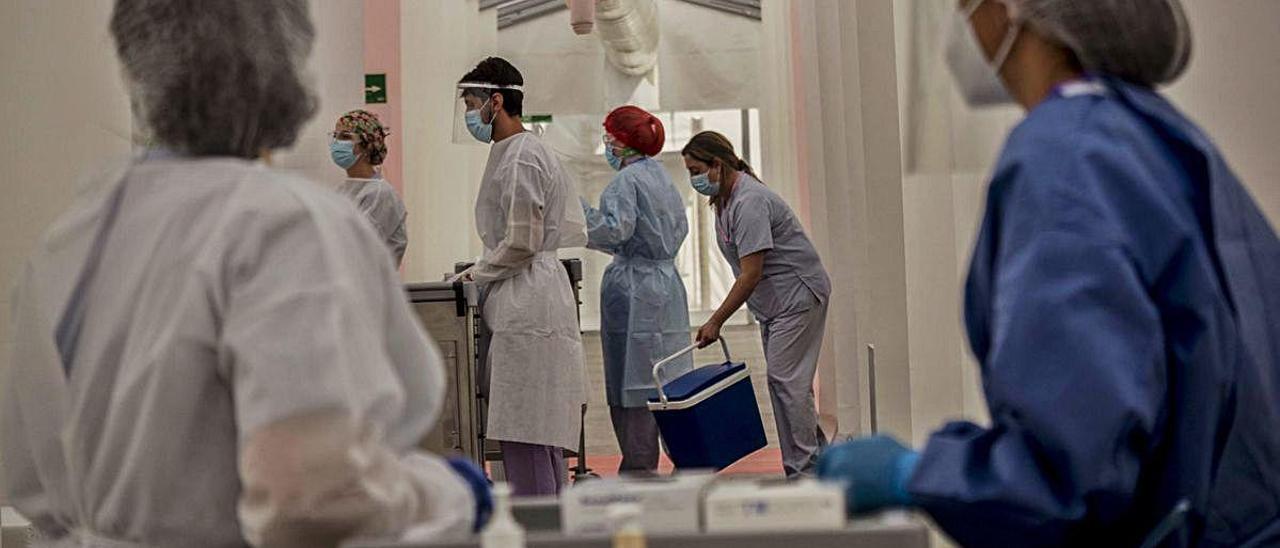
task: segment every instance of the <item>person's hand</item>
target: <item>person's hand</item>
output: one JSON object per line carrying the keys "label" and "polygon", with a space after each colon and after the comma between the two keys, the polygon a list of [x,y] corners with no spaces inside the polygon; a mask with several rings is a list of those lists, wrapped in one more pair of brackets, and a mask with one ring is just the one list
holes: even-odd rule
{"label": "person's hand", "polygon": [[697,332],[696,341],[698,348],[704,348],[716,342],[720,337],[721,324],[713,321],[709,321],[701,326]]}
{"label": "person's hand", "polygon": [[914,471],[920,456],[891,437],[879,435],[856,439],[830,447],[821,454],[818,463],[817,474],[823,481],[844,483],[847,508],[850,514],[870,512],[889,507],[909,506],[912,502],[906,487]]}
{"label": "person's hand", "polygon": [[473,461],[459,457],[449,457],[446,462],[452,469],[470,488],[476,503],[476,510],[474,526],[474,532],[479,532],[488,521],[493,511],[493,503],[490,484],[483,471]]}
{"label": "person's hand", "polygon": [[468,282],[474,281],[474,279],[470,269],[468,269],[455,275],[447,280],[447,283]]}

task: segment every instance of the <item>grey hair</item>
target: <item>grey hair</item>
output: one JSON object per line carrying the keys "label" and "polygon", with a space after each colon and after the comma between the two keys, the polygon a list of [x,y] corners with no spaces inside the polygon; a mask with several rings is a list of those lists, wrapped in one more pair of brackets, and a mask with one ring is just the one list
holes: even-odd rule
{"label": "grey hair", "polygon": [[145,125],[144,132],[157,144],[178,152],[202,156],[219,155],[253,158],[265,151],[293,145],[303,124],[315,114],[317,101],[302,74],[315,35],[306,0],[116,0],[109,26],[130,92],[136,119]]}
{"label": "grey hair", "polygon": [[1190,60],[1192,45],[1191,31],[1180,0],[1016,0],[1020,17],[1042,33],[1072,50],[1085,70],[1113,76],[1138,84],[1150,86],[1172,82],[1184,72]]}

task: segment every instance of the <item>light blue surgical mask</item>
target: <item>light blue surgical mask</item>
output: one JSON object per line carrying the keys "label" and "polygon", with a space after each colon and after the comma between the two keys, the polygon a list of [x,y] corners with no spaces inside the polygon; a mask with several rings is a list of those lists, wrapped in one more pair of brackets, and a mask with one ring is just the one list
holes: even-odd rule
{"label": "light blue surgical mask", "polygon": [[493,116],[488,123],[482,121],[481,115],[482,109],[490,103],[487,99],[480,109],[473,110],[465,112],[465,121],[468,130],[474,138],[483,143],[488,143],[492,141],[493,125]]}
{"label": "light blue surgical mask", "polygon": [[691,177],[690,181],[693,188],[699,193],[710,197],[714,197],[718,195],[720,190],[719,184],[710,180],[707,173],[702,173]]}
{"label": "light blue surgical mask", "polygon": [[344,169],[349,169],[357,163],[359,156],[354,150],[355,144],[353,141],[339,140],[333,140],[330,144],[330,148],[331,158],[335,164]]}
{"label": "light blue surgical mask", "polygon": [[613,152],[613,147],[606,145],[604,148],[604,156],[609,165],[616,171],[620,171],[623,167],[623,160]]}

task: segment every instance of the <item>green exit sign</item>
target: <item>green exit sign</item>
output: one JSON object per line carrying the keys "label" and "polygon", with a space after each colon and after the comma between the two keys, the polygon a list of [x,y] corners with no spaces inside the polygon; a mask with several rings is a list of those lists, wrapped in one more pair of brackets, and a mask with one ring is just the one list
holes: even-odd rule
{"label": "green exit sign", "polygon": [[365,100],[366,104],[380,104],[387,103],[386,74],[365,74]]}

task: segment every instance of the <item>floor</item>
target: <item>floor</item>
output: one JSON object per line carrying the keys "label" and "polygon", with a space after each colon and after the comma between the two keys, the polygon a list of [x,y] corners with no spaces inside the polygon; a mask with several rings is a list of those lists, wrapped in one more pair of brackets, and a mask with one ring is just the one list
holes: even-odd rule
{"label": "floor", "polygon": [[[782,467],[770,402],[767,393],[763,354],[758,327],[753,325],[726,326],[722,332],[734,360],[745,362],[752,371],[752,383],[761,411],[769,446],[749,457],[723,472],[729,474],[782,474]],[[587,465],[602,476],[616,475],[618,465],[621,460],[604,399],[604,378],[600,340],[597,332],[583,334],[586,367],[589,384],[589,403],[586,424],[587,450]],[[695,365],[701,365],[720,362],[723,358],[718,345],[695,352]],[[671,464],[664,457],[659,471],[671,471]]]}
{"label": "floor", "polygon": [[[783,474],[780,451],[776,448],[765,448],[751,455],[722,471],[721,474],[730,475],[778,476]],[[620,455],[588,455],[587,466],[594,473],[603,477],[609,477],[616,476],[621,459]],[[663,455],[659,465],[659,474],[670,474],[673,470],[672,463]],[[568,464],[571,468],[570,472],[572,476],[572,467],[576,464],[571,458]]]}

